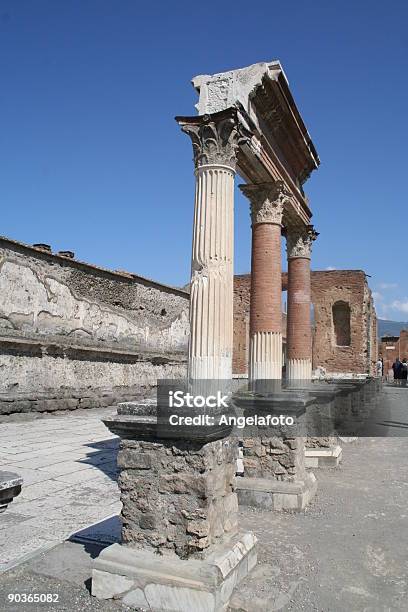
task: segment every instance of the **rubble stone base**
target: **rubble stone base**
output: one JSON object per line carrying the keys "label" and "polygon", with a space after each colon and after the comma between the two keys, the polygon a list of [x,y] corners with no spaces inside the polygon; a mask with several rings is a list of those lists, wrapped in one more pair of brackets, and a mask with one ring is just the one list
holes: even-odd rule
{"label": "rubble stone base", "polygon": [[9,504],[13,501],[14,498],[20,494],[22,486],[23,480],[18,474],[12,472],[4,471],[0,471],[0,513],[4,512]]}
{"label": "rubble stone base", "polygon": [[257,564],[256,538],[250,533],[239,533],[212,547],[205,559],[195,559],[183,560],[175,555],[158,555],[153,552],[114,544],[103,550],[94,562],[92,576],[92,594],[100,599],[119,599],[126,605],[147,610],[158,610],[170,612],[213,612],[226,611],[232,593],[235,587],[253,568]]}
{"label": "rubble stone base", "polygon": [[275,479],[238,477],[236,479],[236,489],[238,496],[239,505],[256,507],[268,510],[284,510],[301,511],[306,507],[315,494],[317,489],[317,482],[314,474],[310,473],[304,476],[302,480],[290,481],[279,481]]}
{"label": "rubble stone base", "polygon": [[329,448],[305,448],[305,466],[308,468],[329,468],[338,467],[342,458],[342,451],[341,446],[337,445]]}

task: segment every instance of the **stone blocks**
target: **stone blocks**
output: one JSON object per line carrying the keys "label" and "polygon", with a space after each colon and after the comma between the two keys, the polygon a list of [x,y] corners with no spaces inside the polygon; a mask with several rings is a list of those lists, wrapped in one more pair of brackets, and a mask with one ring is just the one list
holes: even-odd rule
{"label": "stone blocks", "polygon": [[168,440],[148,441],[122,440],[118,457],[118,466],[121,470],[119,484],[121,491],[123,530],[123,542],[137,548],[142,548],[161,553],[174,552],[181,558],[199,555],[219,538],[237,530],[237,499],[234,489],[235,463],[237,452],[236,441],[232,439],[212,442],[204,445],[198,442]]}
{"label": "stone blocks", "polygon": [[16,496],[20,494],[23,481],[22,477],[15,473],[6,471],[0,471],[0,513],[4,512],[9,504]]}
{"label": "stone blocks", "polygon": [[[276,430],[262,426],[255,428],[252,438],[243,437],[243,453],[244,477],[237,477],[236,482],[239,504],[249,505],[272,510],[289,510],[300,511],[307,505],[316,492],[317,484],[314,475],[306,471],[305,460],[305,439],[299,434],[302,429],[301,425],[292,433],[285,425]],[[292,391],[274,392],[263,392],[259,390],[255,393],[236,393],[235,398],[236,405],[244,409],[247,416],[254,412],[260,414],[274,413],[303,417],[309,408],[315,404],[315,398],[307,392]]]}
{"label": "stone blocks", "polygon": [[269,478],[258,478],[236,477],[236,487],[238,496],[239,504],[245,506],[251,506],[267,510],[273,510],[280,511],[284,510],[295,511],[302,511],[308,504],[315,494],[317,489],[317,482],[313,473],[305,473],[302,480],[290,481],[280,481]]}
{"label": "stone blocks", "polygon": [[307,468],[329,468],[338,467],[342,458],[342,450],[339,445],[323,448],[324,447],[316,448],[305,448],[305,464]]}
{"label": "stone blocks", "polygon": [[303,440],[298,438],[285,438],[265,436],[260,436],[255,438],[244,438],[243,443],[244,457],[243,461],[244,465],[244,473],[246,477],[258,477],[275,478],[278,480],[289,480],[294,479],[298,471],[301,467],[302,459],[299,451],[299,447],[303,447]]}
{"label": "stone blocks", "polygon": [[121,471],[119,481],[122,505],[122,546],[117,544],[105,549],[94,563],[92,594],[101,599],[119,598],[127,605],[145,609],[178,612],[200,611],[205,612],[226,610],[234,586],[244,578],[256,563],[256,540],[253,534],[238,532],[238,502],[235,490],[235,469],[238,452],[237,439],[225,437],[209,441],[208,438],[180,439],[160,437],[165,431],[158,427],[158,420],[151,405],[146,404],[138,406],[132,403],[120,406],[117,415],[103,420],[112,432],[121,435],[118,465]]}
{"label": "stone blocks", "polygon": [[159,556],[150,551],[136,549],[115,544],[105,549],[94,563],[92,589],[92,594],[101,599],[120,598],[124,604],[150,610],[186,612],[208,612],[226,610],[233,590],[237,583],[245,577],[257,563],[256,539],[251,533],[237,533],[220,544],[214,547],[210,554],[200,560],[196,559],[182,560],[176,554]]}

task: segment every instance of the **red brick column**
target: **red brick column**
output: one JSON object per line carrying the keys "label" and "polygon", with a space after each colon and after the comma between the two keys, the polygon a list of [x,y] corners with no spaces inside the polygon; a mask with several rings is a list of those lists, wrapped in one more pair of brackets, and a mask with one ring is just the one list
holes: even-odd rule
{"label": "red brick column", "polygon": [[289,194],[280,180],[275,183],[241,186],[241,190],[249,198],[251,205],[252,231],[251,290],[250,317],[249,377],[251,381],[260,380],[271,380],[282,379],[282,318],[281,295],[282,288],[281,271],[281,228],[284,203]]}
{"label": "red brick column", "polygon": [[309,226],[303,230],[287,230],[288,275],[287,316],[287,368],[286,375],[289,380],[310,380],[312,372],[312,346],[311,323],[311,285],[310,268],[311,248],[313,240],[317,237],[317,233]]}

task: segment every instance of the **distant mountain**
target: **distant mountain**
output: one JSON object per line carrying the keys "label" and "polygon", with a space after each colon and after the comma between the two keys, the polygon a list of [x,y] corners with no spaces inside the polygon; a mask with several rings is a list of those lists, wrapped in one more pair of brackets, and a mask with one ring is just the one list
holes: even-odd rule
{"label": "distant mountain", "polygon": [[402,329],[408,329],[408,322],[399,322],[388,320],[378,319],[378,333],[379,337],[386,335],[395,336],[399,336]]}

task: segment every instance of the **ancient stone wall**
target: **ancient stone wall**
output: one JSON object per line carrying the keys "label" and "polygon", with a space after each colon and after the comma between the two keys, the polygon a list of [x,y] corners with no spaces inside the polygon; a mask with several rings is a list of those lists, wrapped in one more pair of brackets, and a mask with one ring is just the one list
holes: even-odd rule
{"label": "ancient stone wall", "polygon": [[246,375],[248,370],[249,348],[249,324],[250,302],[250,275],[234,276],[234,314],[233,337],[233,373],[236,375]]}
{"label": "ancient stone wall", "polygon": [[[378,353],[377,336],[377,320],[370,289],[364,271],[336,271],[314,271],[311,275],[313,314],[313,367],[323,366],[328,372],[339,373],[374,373]],[[244,341],[248,336],[248,331],[250,292],[250,275],[235,276],[234,289],[234,344],[233,367],[234,374],[244,375],[247,371],[247,354],[248,340]],[[287,273],[282,273],[282,289],[287,291]],[[283,336],[286,337],[286,317],[283,319]]]}
{"label": "ancient stone wall", "polygon": [[118,399],[131,399],[141,387],[155,385],[157,378],[183,376],[186,370],[186,353],[188,338],[188,311],[189,297],[187,293],[125,272],[112,272],[5,239],[0,239],[0,413],[69,409],[114,403]]}
{"label": "ancient stone wall", "polygon": [[313,342],[313,367],[323,366],[328,372],[339,373],[373,373],[377,356],[375,352],[376,325],[375,320],[375,312],[371,292],[368,287],[366,276],[363,271],[334,270],[334,271],[312,272],[312,300],[314,307],[315,328]]}
{"label": "ancient stone wall", "polygon": [[406,358],[407,360],[408,358],[408,330],[401,330],[400,334],[399,345],[400,359],[402,360]]}

